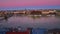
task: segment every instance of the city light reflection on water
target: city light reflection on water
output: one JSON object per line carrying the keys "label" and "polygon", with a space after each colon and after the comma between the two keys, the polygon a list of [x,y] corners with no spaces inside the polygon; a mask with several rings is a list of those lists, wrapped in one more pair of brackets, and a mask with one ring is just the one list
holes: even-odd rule
{"label": "city light reflection on water", "polygon": [[52,16],[48,17],[47,16],[43,17],[37,16],[13,16],[9,18],[7,19],[9,20],[0,20],[0,27],[16,27],[20,26],[24,28],[32,27],[35,28],[45,28],[49,29],[54,28],[60,28],[60,17],[56,16]]}

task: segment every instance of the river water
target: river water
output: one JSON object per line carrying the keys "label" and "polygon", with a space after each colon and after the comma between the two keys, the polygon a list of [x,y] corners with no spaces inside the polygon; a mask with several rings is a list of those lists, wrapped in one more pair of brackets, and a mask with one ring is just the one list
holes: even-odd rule
{"label": "river water", "polygon": [[60,28],[60,17],[58,16],[43,16],[45,17],[39,16],[13,16],[9,18],[7,19],[9,20],[3,20],[5,19],[1,20],[0,21],[0,27],[16,27],[20,26],[24,28],[29,28],[27,27],[36,28],[45,28],[49,29],[54,28]]}

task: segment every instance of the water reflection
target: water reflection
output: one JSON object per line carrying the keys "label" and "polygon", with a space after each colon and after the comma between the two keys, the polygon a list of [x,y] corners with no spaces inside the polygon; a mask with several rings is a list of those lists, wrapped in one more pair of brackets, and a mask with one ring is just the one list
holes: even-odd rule
{"label": "water reflection", "polygon": [[29,16],[33,19],[39,19],[41,17],[39,16]]}
{"label": "water reflection", "polygon": [[60,17],[56,16],[44,16],[46,17],[42,16],[13,16],[9,18],[7,19],[9,20],[2,20],[0,23],[2,28],[3,27],[16,27],[20,26],[24,28],[32,27],[35,28],[49,28],[47,29],[54,28],[60,28]]}

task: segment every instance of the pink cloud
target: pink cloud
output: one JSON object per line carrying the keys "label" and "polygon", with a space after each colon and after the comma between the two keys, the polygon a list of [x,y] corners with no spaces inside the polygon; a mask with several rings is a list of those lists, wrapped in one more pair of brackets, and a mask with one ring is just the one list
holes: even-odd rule
{"label": "pink cloud", "polygon": [[60,5],[60,0],[8,0],[2,1],[0,0],[0,7],[15,7],[20,6],[18,7],[29,6],[43,6],[50,5],[48,6]]}

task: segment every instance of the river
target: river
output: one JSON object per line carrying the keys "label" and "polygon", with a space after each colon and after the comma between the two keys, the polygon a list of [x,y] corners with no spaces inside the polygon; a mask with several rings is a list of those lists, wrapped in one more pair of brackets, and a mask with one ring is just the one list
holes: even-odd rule
{"label": "river", "polygon": [[60,17],[58,16],[48,16],[50,17],[46,16],[42,17],[43,16],[13,16],[9,18],[7,19],[9,20],[0,20],[0,27],[16,27],[20,26],[24,28],[29,28],[27,27],[36,28],[45,28],[49,29],[54,28],[60,28]]}

